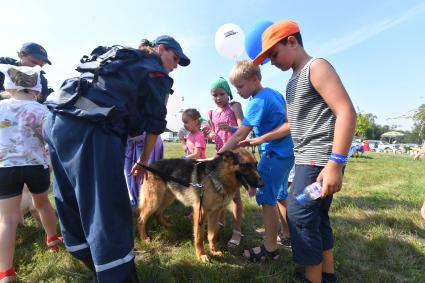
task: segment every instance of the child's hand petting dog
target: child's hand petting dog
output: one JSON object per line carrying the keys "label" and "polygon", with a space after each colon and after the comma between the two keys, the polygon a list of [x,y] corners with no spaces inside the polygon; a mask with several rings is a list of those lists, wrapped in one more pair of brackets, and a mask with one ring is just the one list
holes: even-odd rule
{"label": "child's hand petting dog", "polygon": [[243,140],[238,143],[238,146],[242,147],[251,146],[256,146],[264,142],[262,138],[260,137],[256,137],[258,138],[247,139]]}

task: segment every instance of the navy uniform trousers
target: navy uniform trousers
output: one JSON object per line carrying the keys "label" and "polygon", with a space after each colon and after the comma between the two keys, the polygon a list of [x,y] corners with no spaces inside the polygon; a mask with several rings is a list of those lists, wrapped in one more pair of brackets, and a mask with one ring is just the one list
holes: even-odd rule
{"label": "navy uniform trousers", "polygon": [[58,114],[49,113],[44,128],[44,134],[48,145],[55,177],[54,188],[54,195],[61,226],[61,230],[67,250],[75,257],[82,260],[92,258],[95,268],[98,282],[115,283],[126,282],[130,273],[134,271],[134,266],[132,214],[124,174],[124,149],[125,145],[119,136],[108,133],[99,125],[80,118]]}

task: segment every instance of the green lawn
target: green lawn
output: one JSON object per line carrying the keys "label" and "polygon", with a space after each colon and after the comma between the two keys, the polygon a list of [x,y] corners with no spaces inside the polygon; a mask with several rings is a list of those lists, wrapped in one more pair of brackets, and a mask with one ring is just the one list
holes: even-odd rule
{"label": "green lawn", "polygon": [[[351,158],[347,167],[342,191],[335,195],[331,211],[331,220],[333,225],[335,238],[335,257],[338,276],[341,282],[425,282],[425,221],[419,216],[419,210],[425,198],[425,161],[413,161],[411,157],[389,154],[369,153],[360,158]],[[290,250],[281,248],[281,257],[279,261],[260,264],[249,263],[241,257],[243,247],[230,251],[225,250],[226,243],[231,235],[230,214],[227,215],[227,226],[220,232],[219,242],[225,251],[224,257],[213,259],[211,263],[203,264],[196,260],[192,243],[192,224],[182,216],[190,210],[176,203],[169,210],[168,214],[176,226],[169,229],[159,227],[153,222],[148,226],[154,241],[148,244],[142,242],[137,239],[135,243],[136,263],[141,281],[158,282],[292,282],[291,275],[298,267],[292,263]],[[15,265],[19,268],[18,277],[21,282],[89,282],[91,278],[87,270],[63,249],[56,253],[46,252],[43,232],[32,219],[26,219],[25,226],[19,227],[18,232]],[[243,232],[246,236],[241,245],[254,245],[261,244],[263,231],[260,207],[243,192],[244,211]],[[179,157],[183,153],[178,144],[165,143],[166,157]],[[206,155],[211,156],[214,150],[210,144]]]}

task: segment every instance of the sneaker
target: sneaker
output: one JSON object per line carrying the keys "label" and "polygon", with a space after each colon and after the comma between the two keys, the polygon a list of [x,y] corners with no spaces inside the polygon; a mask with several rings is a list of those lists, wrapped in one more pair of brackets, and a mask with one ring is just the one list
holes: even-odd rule
{"label": "sneaker", "polygon": [[296,271],[293,276],[293,280],[294,278],[295,282],[306,283],[313,283],[310,280],[305,277],[304,273],[300,271]]}
{"label": "sneaker", "polygon": [[[63,237],[59,235],[54,235],[56,236],[48,237],[47,238],[47,245],[49,250],[52,251],[56,251],[63,242]],[[2,283],[1,281],[0,283]]]}
{"label": "sneaker", "polygon": [[16,273],[14,268],[13,267],[8,270],[3,272],[0,272],[0,283],[6,283],[15,282],[16,278]]}
{"label": "sneaker", "polygon": [[322,272],[322,283],[338,283],[338,280],[335,274],[333,273],[326,273]]}

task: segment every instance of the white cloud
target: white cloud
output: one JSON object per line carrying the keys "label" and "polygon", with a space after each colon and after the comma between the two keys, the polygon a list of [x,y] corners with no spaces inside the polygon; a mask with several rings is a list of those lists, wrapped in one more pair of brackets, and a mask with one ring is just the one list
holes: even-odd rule
{"label": "white cloud", "polygon": [[401,15],[397,17],[391,18],[387,18],[377,22],[363,26],[355,30],[348,34],[338,38],[329,41],[328,43],[322,44],[318,48],[314,48],[314,54],[321,54],[321,56],[327,57],[331,55],[336,54],[348,49],[361,43],[404,22],[424,12],[425,12],[425,3],[422,3],[413,7]]}

